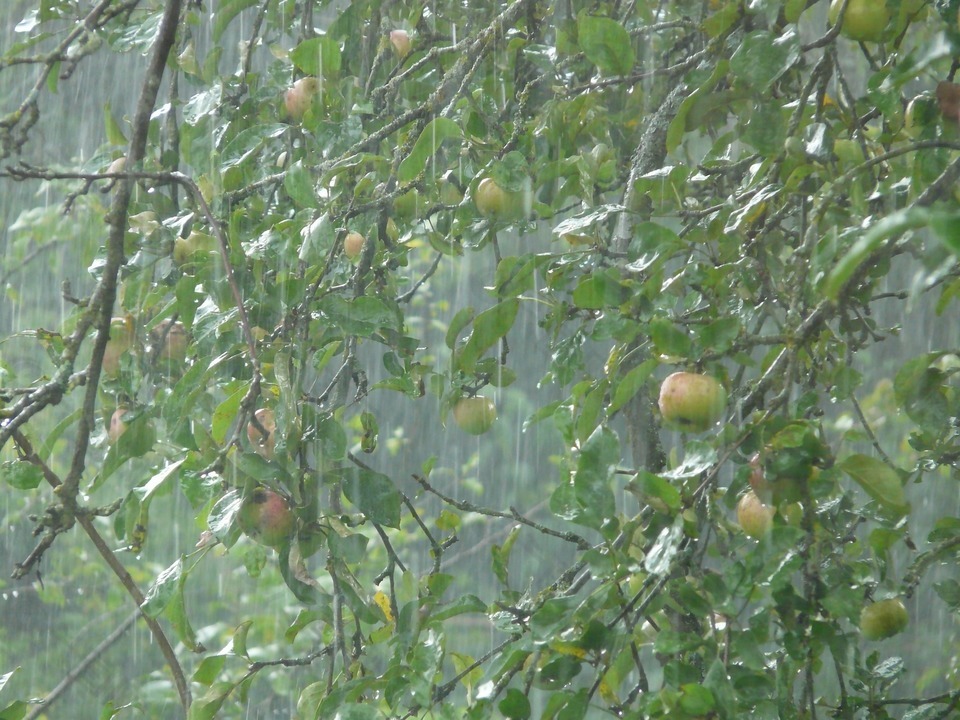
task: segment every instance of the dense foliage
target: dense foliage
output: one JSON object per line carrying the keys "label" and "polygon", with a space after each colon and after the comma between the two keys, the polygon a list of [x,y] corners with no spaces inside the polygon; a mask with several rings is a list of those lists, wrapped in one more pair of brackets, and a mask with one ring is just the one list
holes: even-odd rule
{"label": "dense foliage", "polygon": [[[960,341],[953,330],[960,291],[960,86],[952,83],[960,41],[957,0],[813,0],[699,0],[584,3],[236,0],[21,1],[16,38],[0,60],[0,78],[13,78],[0,113],[4,187],[37,190],[1,239],[8,308],[24,302],[16,277],[45,262],[53,276],[70,280],[68,260],[90,269],[86,281],[33,287],[48,300],[4,317],[0,362],[0,446],[7,525],[19,538],[6,587],[54,609],[43,621],[67,641],[79,623],[106,610],[117,631],[87,658],[120,667],[106,696],[69,688],[90,665],[79,652],[65,680],[34,670],[44,629],[7,612],[0,630],[0,718],[36,717],[64,691],[76,692],[71,716],[171,717],[172,702],[189,718],[684,718],[949,717],[960,703],[960,661],[951,618],[959,606],[957,493]],[[128,98],[127,108],[105,101],[94,145],[59,135],[54,157],[44,121],[94,61]],[[152,651],[132,661],[99,658],[134,621],[147,625]],[[661,382],[678,371],[690,382],[660,393]]]}

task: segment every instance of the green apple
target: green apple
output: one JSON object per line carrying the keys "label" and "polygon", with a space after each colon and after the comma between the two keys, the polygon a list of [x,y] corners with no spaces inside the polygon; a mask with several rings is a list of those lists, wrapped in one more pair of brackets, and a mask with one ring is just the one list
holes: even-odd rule
{"label": "green apple", "polygon": [[462,430],[473,435],[480,435],[488,431],[493,424],[497,417],[496,406],[491,399],[481,396],[465,397],[458,400],[453,408],[453,416],[456,423]]}
{"label": "green apple", "polygon": [[345,237],[343,246],[346,257],[352,260],[360,256],[366,243],[364,236],[356,232],[350,232]]}
{"label": "green apple", "polygon": [[909,619],[907,611],[902,601],[898,598],[891,598],[871,603],[863,608],[860,618],[860,631],[867,640],[882,640],[898,634],[906,628]]}
{"label": "green apple", "polygon": [[107,430],[107,437],[109,444],[115,444],[126,431],[128,427],[123,418],[129,411],[129,408],[121,406],[114,410],[111,416]]}
{"label": "green apple", "polygon": [[757,495],[751,490],[744,494],[740,499],[737,506],[737,521],[744,533],[749,537],[759,539],[769,532],[773,525],[774,508],[763,503]]}
{"label": "green apple", "polygon": [[491,178],[484,178],[478,183],[473,197],[474,203],[479,213],[485,217],[503,220],[521,219],[527,215],[527,193],[506,191]]}
{"label": "green apple", "polygon": [[320,88],[319,80],[315,77],[304,77],[295,81],[292,87],[287,90],[284,96],[284,106],[288,116],[295,121],[301,120],[308,110],[312,108],[315,97]]}
{"label": "green apple", "polygon": [[667,377],[661,385],[658,403],[661,414],[666,425],[679,430],[694,432],[703,432],[715,424],[722,416],[726,403],[726,392],[720,382],[711,376],[686,372],[676,372]]}
{"label": "green apple", "polygon": [[259,543],[277,549],[290,539],[296,527],[296,517],[287,499],[273,490],[259,486],[243,500],[237,514],[237,522],[241,530],[248,536]]}
{"label": "green apple", "polygon": [[412,41],[409,35],[405,30],[399,29],[395,29],[390,32],[389,37],[389,41],[396,56],[401,60],[411,53],[412,45]]}
{"label": "green apple", "polygon": [[[885,0],[849,0],[841,28],[841,34],[853,40],[876,42],[880,40],[890,17]],[[832,0],[828,14],[828,18],[831,25],[835,25],[838,19],[840,10],[843,0]]]}
{"label": "green apple", "polygon": [[273,410],[266,408],[260,408],[255,413],[256,420],[266,432],[266,436],[252,421],[247,425],[247,437],[256,453],[267,459],[272,459],[274,455],[276,422]]}
{"label": "green apple", "polygon": [[183,324],[178,321],[164,320],[155,327],[152,336],[155,342],[162,343],[158,356],[162,360],[174,363],[181,363],[186,359],[189,343],[189,337]]}
{"label": "green apple", "polygon": [[904,115],[904,132],[913,139],[917,139],[927,131],[932,135],[932,130],[935,126],[940,113],[938,104],[935,98],[928,94],[922,94],[911,99],[906,108]]}

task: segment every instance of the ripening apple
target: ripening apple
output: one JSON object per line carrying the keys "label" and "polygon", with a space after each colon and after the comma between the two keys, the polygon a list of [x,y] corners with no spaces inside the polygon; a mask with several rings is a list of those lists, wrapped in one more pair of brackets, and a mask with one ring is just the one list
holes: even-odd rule
{"label": "ripening apple", "polygon": [[891,598],[871,603],[863,608],[860,618],[860,631],[867,640],[882,640],[898,634],[906,628],[909,619],[907,611],[902,601],[898,598]]}
{"label": "ripening apple", "polygon": [[344,253],[346,257],[352,260],[360,256],[363,250],[365,242],[364,236],[356,232],[349,232],[344,240]]}
{"label": "ripening apple", "polygon": [[744,533],[749,537],[759,539],[769,532],[773,525],[774,508],[763,503],[757,495],[751,490],[744,494],[740,499],[737,506],[737,521]]}
{"label": "ripening apple", "polygon": [[120,370],[121,357],[132,348],[134,337],[133,319],[131,315],[121,317],[114,317],[111,322],[110,337],[106,345],[101,368],[101,372],[108,377],[116,377]]}
{"label": "ripening apple", "polygon": [[119,407],[114,410],[111,416],[107,430],[107,437],[109,444],[115,444],[118,440],[127,430],[127,424],[123,419],[124,415],[130,410],[125,407]]}
{"label": "ripening apple", "polygon": [[658,403],[661,414],[666,425],[683,431],[698,432],[706,431],[721,418],[726,404],[726,392],[720,382],[711,376],[686,372],[677,372],[668,376],[661,385]]}
{"label": "ripening apple", "polygon": [[[885,0],[849,0],[841,28],[841,34],[853,40],[876,42],[880,40],[890,17]],[[835,25],[837,21],[843,0],[832,0],[828,14],[828,18],[831,25]]]}
{"label": "ripening apple", "polygon": [[484,178],[478,184],[473,198],[476,207],[481,216],[497,219],[520,219],[527,215],[526,207],[527,203],[526,193],[520,192],[507,192],[491,178]]}
{"label": "ripening apple", "polygon": [[165,320],[157,325],[152,334],[155,342],[164,342],[157,356],[162,360],[175,363],[181,363],[186,359],[189,343],[189,337],[183,324],[178,321]]}
{"label": "ripening apple", "polygon": [[252,539],[268,547],[278,548],[291,538],[296,525],[296,517],[287,499],[273,490],[262,487],[258,487],[243,500],[237,514],[237,523],[241,530]]}
{"label": "ripening apple", "polygon": [[255,413],[256,420],[266,432],[266,436],[253,422],[248,423],[247,430],[247,436],[255,452],[266,459],[272,459],[274,455],[276,422],[273,410],[266,408],[260,408]]}
{"label": "ripening apple", "polygon": [[465,397],[458,400],[453,408],[453,416],[456,423],[462,430],[473,435],[480,435],[488,431],[493,424],[497,417],[496,406],[491,399],[481,396]]}
{"label": "ripening apple", "polygon": [[405,30],[399,29],[395,29],[390,32],[389,36],[389,40],[395,54],[401,60],[407,56],[411,52],[412,46],[412,41],[409,35]]}
{"label": "ripening apple", "polygon": [[314,99],[320,88],[319,80],[315,77],[303,77],[294,82],[293,86],[286,91],[284,97],[284,107],[289,117],[298,122],[313,105]]}

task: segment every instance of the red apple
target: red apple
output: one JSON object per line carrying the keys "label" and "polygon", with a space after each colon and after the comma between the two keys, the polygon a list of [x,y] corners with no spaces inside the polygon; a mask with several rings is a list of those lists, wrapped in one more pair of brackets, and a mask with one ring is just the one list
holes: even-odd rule
{"label": "red apple", "polygon": [[252,421],[247,425],[247,437],[256,453],[267,459],[272,459],[274,455],[276,422],[273,410],[266,408],[260,408],[255,413],[256,420],[266,432],[266,436]]}
{"label": "red apple", "polygon": [[349,232],[344,240],[344,254],[351,260],[359,257],[363,250],[365,242],[364,236],[356,232]]}
{"label": "red apple", "polygon": [[758,539],[771,530],[773,524],[774,508],[763,503],[753,491],[749,491],[739,499],[737,507],[737,521],[744,533],[751,538]]}
{"label": "red apple", "polygon": [[409,35],[405,30],[399,29],[395,29],[390,32],[389,36],[389,40],[395,54],[401,60],[407,56],[411,52],[412,46],[412,41]]}
{"label": "red apple", "polygon": [[477,435],[487,432],[497,418],[496,406],[491,399],[480,396],[464,397],[457,401],[453,408],[453,416],[457,425],[467,433]]}
{"label": "red apple", "polygon": [[259,486],[243,500],[237,515],[237,521],[241,530],[254,540],[268,547],[278,548],[290,539],[296,526],[296,517],[288,501],[284,497],[272,490]]}
{"label": "red apple", "polygon": [[297,80],[286,92],[284,96],[284,107],[289,117],[294,120],[299,121],[313,105],[314,99],[320,88],[319,80],[315,77],[305,77]]}
{"label": "red apple", "polygon": [[909,620],[907,611],[902,601],[898,598],[891,598],[871,603],[863,608],[860,618],[860,631],[867,640],[882,640],[898,634],[906,628]]}
{"label": "red apple", "polygon": [[685,372],[676,372],[667,377],[661,385],[658,404],[665,424],[680,430],[694,432],[703,432],[715,424],[722,416],[726,403],[726,392],[720,382],[711,376]]}

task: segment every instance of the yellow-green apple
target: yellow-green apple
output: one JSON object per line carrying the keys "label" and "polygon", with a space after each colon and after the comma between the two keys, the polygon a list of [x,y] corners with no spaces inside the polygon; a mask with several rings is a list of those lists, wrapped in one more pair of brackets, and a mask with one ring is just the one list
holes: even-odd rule
{"label": "yellow-green apple", "polygon": [[753,490],[746,492],[740,499],[737,506],[737,521],[744,533],[751,538],[758,539],[765,535],[772,528],[775,509],[763,503]]}
{"label": "yellow-green apple", "polygon": [[478,211],[482,216],[497,219],[521,219],[527,214],[526,207],[526,193],[520,192],[507,192],[491,178],[484,178],[478,183],[473,197],[474,203]]}
{"label": "yellow-green apple", "polygon": [[[845,36],[853,40],[875,42],[880,40],[890,17],[885,0],[849,0],[847,6],[840,32]],[[828,14],[828,18],[831,25],[836,25],[843,0],[832,0]]]}
{"label": "yellow-green apple", "polygon": [[470,434],[479,435],[488,431],[497,417],[496,406],[491,399],[481,396],[459,398],[453,408],[453,416],[456,423],[461,429]]}
{"label": "yellow-green apple", "polygon": [[102,373],[109,377],[116,377],[120,372],[121,357],[132,348],[134,337],[134,328],[132,315],[121,317],[116,317],[111,320],[110,337],[106,345],[101,369]]}
{"label": "yellow-green apple", "polygon": [[158,355],[160,359],[168,362],[179,363],[186,359],[189,343],[189,337],[183,324],[178,321],[164,320],[154,328],[153,335],[155,342],[162,343]]}
{"label": "yellow-green apple", "polygon": [[276,422],[273,410],[266,408],[260,408],[255,413],[255,417],[261,428],[257,427],[253,422],[248,423],[247,430],[247,436],[255,452],[267,459],[272,459],[274,455]]}
{"label": "yellow-green apple", "polygon": [[363,250],[365,242],[364,236],[357,232],[349,232],[344,239],[344,254],[351,260],[359,257]]}
{"label": "yellow-green apple", "polygon": [[313,105],[315,97],[320,88],[319,80],[315,77],[306,77],[298,79],[284,94],[284,106],[288,116],[294,120],[299,121]]}
{"label": "yellow-green apple", "polygon": [[685,372],[677,372],[668,376],[661,385],[658,403],[664,422],[669,426],[683,431],[702,432],[714,425],[722,416],[726,403],[726,391],[718,380],[708,375]]}
{"label": "yellow-green apple", "polygon": [[898,634],[904,630],[908,623],[908,613],[902,601],[898,598],[890,598],[871,603],[863,608],[860,618],[860,631],[867,640],[879,640],[888,638]]}
{"label": "yellow-green apple", "polygon": [[291,538],[296,526],[296,517],[288,500],[278,493],[265,487],[256,487],[242,502],[237,515],[238,525],[243,532],[254,540],[266,546],[276,548],[281,546]]}
{"label": "yellow-green apple", "polygon": [[107,439],[110,444],[115,444],[118,440],[127,430],[127,425],[123,418],[125,414],[130,410],[126,407],[121,406],[115,409],[111,416],[107,430]]}

